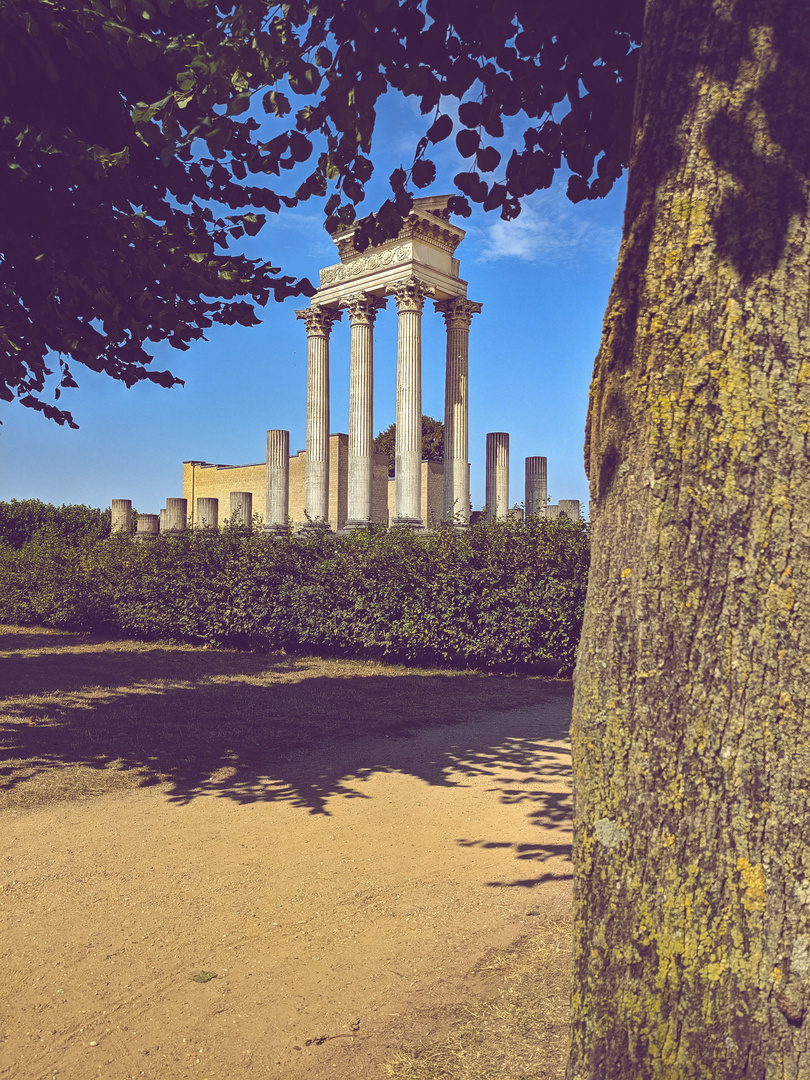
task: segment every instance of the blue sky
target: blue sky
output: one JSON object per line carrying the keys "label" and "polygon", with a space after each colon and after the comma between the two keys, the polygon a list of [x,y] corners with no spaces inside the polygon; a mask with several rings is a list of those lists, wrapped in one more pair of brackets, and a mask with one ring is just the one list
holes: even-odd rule
{"label": "blue sky", "polygon": [[[216,327],[186,354],[159,347],[154,367],[171,369],[186,385],[169,390],[145,384],[128,389],[106,377],[74,367],[80,389],[64,391],[60,404],[72,410],[81,430],[61,428],[17,404],[0,403],[0,500],[35,498],[57,504],[77,502],[105,508],[113,498],[129,498],[140,512],[156,513],[169,497],[181,495],[183,459],[240,465],[263,461],[267,428],[288,428],[293,452],[305,446],[306,335],[293,311],[309,304],[301,297],[265,307],[258,328]],[[547,455],[550,498],[588,499],[582,452],[588,386],[619,246],[625,190],[622,182],[606,200],[575,205],[567,202],[562,178],[551,189],[526,199],[521,217],[510,223],[476,209],[470,219],[455,221],[468,232],[457,252],[470,299],[483,303],[483,312],[473,319],[470,336],[470,453],[473,508],[483,507],[485,436],[490,430],[510,433],[510,504],[523,503],[524,457]],[[251,253],[269,258],[286,273],[309,277],[316,284],[319,269],[338,261],[335,246],[322,227],[321,205],[314,200],[272,219],[253,242]],[[375,209],[387,194],[387,177],[400,163],[407,168],[425,123],[408,101],[391,100],[382,108],[372,156],[377,166],[362,212]],[[375,335],[375,432],[395,420],[396,312],[392,309],[379,315]],[[423,320],[423,412],[443,418],[445,324],[427,303]],[[348,423],[349,326],[345,319],[333,329],[331,345],[331,429],[346,432]],[[435,148],[438,181],[416,195],[451,193],[453,175],[461,168],[450,141]]]}

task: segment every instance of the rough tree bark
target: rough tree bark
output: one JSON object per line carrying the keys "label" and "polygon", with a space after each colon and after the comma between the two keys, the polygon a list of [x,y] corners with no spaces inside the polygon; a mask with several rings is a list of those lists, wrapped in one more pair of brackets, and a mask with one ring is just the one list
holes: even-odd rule
{"label": "rough tree bark", "polygon": [[576,976],[569,1080],[797,1078],[810,1076],[810,717],[810,465],[807,454],[810,413],[810,181],[810,6],[788,0],[648,0],[624,238],[592,384],[586,459],[592,489],[593,557],[583,638],[577,668],[573,730],[576,803]]}

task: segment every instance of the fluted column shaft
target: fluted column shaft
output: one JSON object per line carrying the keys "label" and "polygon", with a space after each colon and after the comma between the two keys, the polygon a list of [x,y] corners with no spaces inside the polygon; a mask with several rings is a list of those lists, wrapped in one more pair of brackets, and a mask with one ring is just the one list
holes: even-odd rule
{"label": "fluted column shaft", "polygon": [[462,525],[469,525],[470,503],[469,480],[469,404],[468,381],[469,357],[469,332],[472,315],[482,311],[482,304],[459,297],[437,302],[435,308],[444,316],[447,332],[444,431],[443,520]]}
{"label": "fluted column shaft", "polygon": [[405,524],[415,527],[422,527],[421,512],[421,319],[425,297],[429,291],[416,277],[396,284],[393,290],[397,304],[398,318],[395,465],[395,515],[393,524]]}
{"label": "fluted column shaft", "polygon": [[123,532],[128,535],[132,533],[132,500],[113,499],[111,505],[111,533]]}
{"label": "fluted column shaft", "polygon": [[280,429],[267,430],[266,453],[266,508],[264,530],[272,532],[287,531],[288,527],[289,501],[289,431]]}
{"label": "fluted column shaft", "polygon": [[160,530],[160,522],[159,515],[149,514],[138,514],[136,539],[142,541],[150,539],[158,535]]}
{"label": "fluted column shaft", "polygon": [[252,525],[252,492],[240,491],[231,491],[229,495],[229,520],[231,525],[235,525],[242,529],[250,529]]}
{"label": "fluted column shaft", "polygon": [[185,531],[187,523],[188,509],[188,504],[186,498],[167,498],[166,517],[167,532],[172,533],[177,533]]}
{"label": "fluted column shaft", "polygon": [[547,503],[547,456],[536,456],[525,458],[525,516],[527,520],[531,517],[545,517],[545,511]]}
{"label": "fluted column shaft", "polygon": [[305,322],[308,338],[305,494],[305,510],[310,520],[324,522],[329,520],[329,339],[333,323],[341,318],[337,310],[316,306],[296,312],[296,316]]}
{"label": "fluted column shaft", "polygon": [[488,518],[505,518],[508,512],[509,490],[509,434],[504,432],[495,432],[486,434],[486,513]]}
{"label": "fluted column shaft", "polygon": [[217,532],[218,528],[218,507],[219,501],[217,498],[205,497],[198,497],[196,501],[196,516],[195,525],[198,530]]}
{"label": "fluted column shaft", "polygon": [[377,312],[387,301],[368,294],[350,298],[347,305],[351,329],[350,378],[348,452],[347,529],[361,527],[370,523],[372,516],[373,420],[373,331]]}

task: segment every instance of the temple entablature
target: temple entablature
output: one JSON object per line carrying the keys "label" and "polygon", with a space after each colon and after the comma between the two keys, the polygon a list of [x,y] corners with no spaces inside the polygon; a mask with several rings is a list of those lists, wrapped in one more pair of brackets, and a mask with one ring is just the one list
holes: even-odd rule
{"label": "temple entablature", "polygon": [[362,252],[355,250],[354,241],[357,225],[343,231],[335,238],[341,262],[320,270],[320,287],[311,303],[331,307],[345,306],[348,300],[359,293],[369,293],[379,296],[391,295],[399,282],[415,277],[425,284],[433,299],[467,298],[467,282],[459,278],[459,262],[453,254],[465,235],[465,231],[449,222],[447,206],[450,196],[416,199],[413,209],[395,238]]}

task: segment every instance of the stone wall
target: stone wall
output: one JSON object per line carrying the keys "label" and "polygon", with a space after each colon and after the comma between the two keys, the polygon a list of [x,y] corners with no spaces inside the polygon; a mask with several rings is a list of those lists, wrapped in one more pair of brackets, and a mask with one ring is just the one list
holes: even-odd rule
{"label": "stone wall", "polygon": [[[443,511],[443,487],[444,467],[442,462],[421,461],[421,500],[420,515],[424,526],[431,529],[441,523]],[[395,479],[391,477],[388,481],[388,522],[393,521],[395,516]]]}
{"label": "stone wall", "polygon": [[230,513],[230,491],[247,491],[253,494],[253,512],[264,516],[266,503],[266,462],[250,465],[234,466],[187,461],[183,463],[183,498],[187,499],[189,515],[195,515],[193,522],[196,526],[196,500],[200,498],[215,498],[219,500],[219,525],[223,526]]}
{"label": "stone wall", "polygon": [[[229,513],[231,491],[250,491],[253,497],[253,513],[266,519],[266,462],[236,466],[188,461],[183,463],[183,497],[187,499],[190,513],[198,498],[217,498],[219,502],[219,523],[223,524]],[[334,530],[342,529],[347,517],[348,497],[348,435],[341,433],[330,435],[329,525]],[[295,528],[304,526],[306,452],[302,450],[289,458],[289,514]],[[387,454],[374,454],[372,501],[373,520],[388,525],[387,494]]]}

